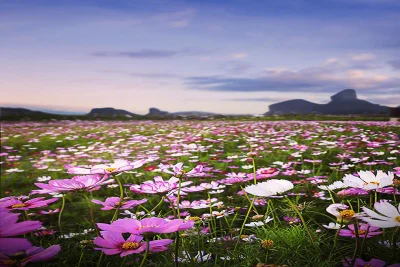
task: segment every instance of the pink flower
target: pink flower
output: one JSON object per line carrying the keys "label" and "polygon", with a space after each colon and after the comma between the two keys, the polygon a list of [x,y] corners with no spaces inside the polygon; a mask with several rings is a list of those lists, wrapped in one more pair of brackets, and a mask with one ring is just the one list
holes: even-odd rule
{"label": "pink flower", "polygon": [[28,233],[42,227],[42,223],[38,221],[31,221],[17,222],[18,220],[19,214],[11,213],[6,210],[2,209],[4,210],[0,210],[0,238],[20,235],[23,234]]}
{"label": "pink flower", "polygon": [[45,211],[43,210],[38,212],[41,214],[53,214],[61,212],[60,211],[60,209],[56,208],[58,209]]}
{"label": "pink flower", "polygon": [[[96,237],[93,241],[99,248],[94,249],[103,251],[107,255],[113,255],[118,254],[122,257],[132,254],[138,254],[146,251],[146,242],[140,242],[143,240],[143,236],[131,234],[125,241],[121,233],[109,232],[102,232],[102,237]],[[167,250],[167,246],[174,241],[170,239],[160,239],[162,240],[149,241],[149,252],[159,252]]]}
{"label": "pink flower", "polygon": [[141,234],[150,233],[156,233],[160,234],[165,233],[169,233],[186,230],[194,226],[194,221],[185,221],[181,219],[176,219],[169,221],[162,218],[154,217],[139,220],[133,219],[124,218],[126,219],[120,219],[116,221],[111,224],[105,224],[99,223],[97,224],[100,229],[106,231],[121,233]]}
{"label": "pink flower", "polygon": [[74,191],[89,191],[98,190],[101,185],[113,182],[113,180],[105,180],[109,177],[106,174],[104,177],[98,174],[91,175],[77,176],[70,179],[66,179],[52,180],[47,184],[41,183],[36,183],[34,184],[44,190],[33,190],[32,193],[56,193]]}
{"label": "pink flower", "polygon": [[139,160],[132,162],[130,162],[126,160],[119,159],[114,162],[115,163],[109,164],[104,164],[96,165],[89,169],[77,167],[68,168],[68,173],[73,174],[80,174],[84,175],[91,174],[112,174],[122,172],[141,167],[142,165],[146,163],[146,160]]}
{"label": "pink flower", "polygon": [[[45,249],[42,247],[35,247],[31,245],[29,246],[31,247],[21,249],[17,252],[25,252],[21,254],[25,255],[25,257],[21,260],[19,260],[19,264],[18,266],[24,266],[32,262],[46,261],[54,257],[61,250],[60,245],[55,245],[48,247],[50,248]],[[0,266],[4,266],[13,265],[18,263],[15,259],[8,257],[10,256],[15,253],[15,252],[11,254],[5,253],[6,254],[0,253]]]}
{"label": "pink flower", "polygon": [[338,196],[350,196],[365,195],[369,194],[368,191],[358,188],[348,188],[350,189],[345,189],[338,192],[337,193]]}
{"label": "pink flower", "polygon": [[[133,192],[140,193],[152,194],[165,193],[178,189],[179,185],[179,179],[174,177],[170,178],[168,181],[164,181],[162,177],[158,176],[154,178],[154,182],[152,181],[146,181],[140,185],[132,185],[130,188]],[[187,186],[188,185],[192,183],[192,181],[188,181],[186,182],[181,182],[181,187]]]}
{"label": "pink flower", "polygon": [[[183,163],[178,163],[175,165],[168,165],[160,164],[159,167],[161,170],[161,171],[172,175],[175,177],[181,178],[182,177],[188,177],[199,176],[203,175],[202,170],[203,172],[203,167],[202,165],[198,165],[194,168],[188,172],[187,173],[184,169],[183,171]],[[172,171],[170,170],[172,167]]]}
{"label": "pink flower", "polygon": [[[358,227],[358,234],[360,238],[370,238],[374,236],[379,235],[383,232],[378,230],[380,230],[380,228],[371,226],[367,224],[360,224]],[[351,224],[347,226],[350,229],[342,229],[339,231],[339,235],[342,236],[350,237],[355,238],[356,236],[355,228],[353,224]]]}
{"label": "pink flower", "polygon": [[[0,238],[0,255],[3,254],[11,255],[21,251],[23,251],[31,247],[32,247],[32,245],[27,239],[23,238]],[[0,263],[1,261],[1,256],[0,258]]]}
{"label": "pink flower", "polygon": [[[386,263],[383,261],[379,259],[371,259],[371,260],[367,262],[359,258],[358,257],[355,261],[354,266],[352,267],[384,267]],[[349,266],[346,261],[344,261],[343,262],[343,266]],[[351,262],[351,259],[349,258],[347,258],[347,261],[350,262]]]}
{"label": "pink flower", "polygon": [[44,197],[38,197],[40,198],[35,198],[24,202],[16,198],[7,200],[2,202],[0,202],[0,208],[5,208],[11,210],[28,210],[34,208],[45,207],[54,202],[58,200],[58,198],[54,198],[46,200],[45,199]]}
{"label": "pink flower", "polygon": [[[275,176],[279,174],[280,171],[275,168],[261,168],[256,171],[256,179],[259,180],[270,178]],[[249,179],[250,178],[254,178],[253,175],[254,174],[248,174]]]}
{"label": "pink flower", "polygon": [[93,203],[99,204],[103,205],[103,209],[102,207],[101,210],[109,210],[116,209],[119,205],[120,207],[120,209],[129,209],[133,207],[137,206],[146,202],[147,202],[147,199],[137,200],[132,200],[120,203],[120,198],[118,197],[109,197],[103,202],[99,200],[92,200]]}

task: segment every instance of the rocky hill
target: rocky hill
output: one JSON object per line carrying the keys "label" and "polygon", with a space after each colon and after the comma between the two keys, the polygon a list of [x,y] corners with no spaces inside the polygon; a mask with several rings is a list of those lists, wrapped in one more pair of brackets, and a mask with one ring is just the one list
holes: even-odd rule
{"label": "rocky hill", "polygon": [[132,113],[125,110],[112,108],[110,107],[107,107],[103,108],[94,108],[89,112],[88,116],[99,117],[113,117],[124,116],[128,117],[139,116],[136,114]]}
{"label": "rocky hill", "polygon": [[359,115],[363,114],[378,115],[389,115],[391,112],[391,108],[371,103],[367,101],[358,99],[355,89],[346,89],[332,96],[330,102],[326,104],[319,104],[300,99],[291,100],[269,105],[269,112],[265,113],[268,115],[275,114],[309,114],[313,113],[317,114],[336,115]]}

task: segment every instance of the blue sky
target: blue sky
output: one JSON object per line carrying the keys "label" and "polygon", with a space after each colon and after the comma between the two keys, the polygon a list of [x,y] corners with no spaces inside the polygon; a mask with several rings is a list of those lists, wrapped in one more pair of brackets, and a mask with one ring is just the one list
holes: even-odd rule
{"label": "blue sky", "polygon": [[269,104],[289,99],[301,98],[320,103],[328,103],[330,95],[347,88],[356,88],[359,98],[394,107],[400,104],[400,1],[395,0],[241,1],[223,1],[125,0],[81,1],[0,0],[0,74],[1,106],[19,106],[83,112],[95,107],[112,107],[125,109],[143,115],[151,106],[170,111],[183,111],[194,110],[227,113],[265,113]]}

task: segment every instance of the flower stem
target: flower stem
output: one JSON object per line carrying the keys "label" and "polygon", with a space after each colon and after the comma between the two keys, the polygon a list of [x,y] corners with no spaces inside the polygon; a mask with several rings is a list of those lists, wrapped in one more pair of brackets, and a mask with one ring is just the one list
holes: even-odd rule
{"label": "flower stem", "polygon": [[295,205],[294,205],[290,199],[287,196],[285,197],[289,204],[292,208],[297,214],[300,218],[305,229],[314,247],[314,248],[319,250],[314,241],[310,231],[302,215]]}
{"label": "flower stem", "polygon": [[239,237],[235,245],[234,250],[235,252],[237,247],[237,246],[240,240],[240,236],[242,235],[244,228],[245,225],[251,211],[254,203],[255,198],[254,197],[250,204],[250,206],[247,213],[245,218],[243,222],[239,233]]}
{"label": "flower stem", "polygon": [[356,241],[354,252],[352,257],[351,266],[355,266],[354,265],[356,258],[357,253],[359,244],[359,236],[358,227],[357,223],[354,223],[354,231],[356,236],[355,243]]}
{"label": "flower stem", "polygon": [[120,180],[118,177],[115,177],[118,183],[120,191],[120,197],[119,204],[116,209],[112,218],[111,222],[115,221],[117,219],[119,210],[120,209],[123,198],[123,194],[124,194],[123,188]]}
{"label": "flower stem", "polygon": [[175,262],[175,267],[178,267],[179,265],[178,257],[179,249],[179,232],[176,233],[175,244],[175,250],[174,254],[175,258],[174,260]]}
{"label": "flower stem", "polygon": [[149,240],[147,236],[146,238],[146,251],[143,258],[141,263],[140,266],[140,267],[144,266],[144,264],[147,258],[149,251]]}
{"label": "flower stem", "polygon": [[62,205],[59,213],[58,220],[58,224],[60,232],[61,234],[62,232],[61,221],[61,217],[64,210],[65,202],[65,195],[63,195],[62,200]]}

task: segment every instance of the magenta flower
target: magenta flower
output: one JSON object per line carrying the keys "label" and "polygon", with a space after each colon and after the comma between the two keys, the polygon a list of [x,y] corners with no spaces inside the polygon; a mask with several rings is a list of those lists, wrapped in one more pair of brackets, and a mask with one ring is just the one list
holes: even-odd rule
{"label": "magenta flower", "polygon": [[101,210],[109,210],[116,209],[119,205],[120,207],[120,209],[129,209],[133,207],[137,206],[146,202],[147,202],[147,199],[137,200],[132,200],[120,203],[120,198],[118,197],[109,197],[103,202],[99,200],[92,200],[93,203],[99,204],[103,205],[103,209],[102,207]]}
{"label": "magenta flower", "polygon": [[33,190],[32,193],[55,193],[75,191],[89,191],[98,190],[102,184],[107,184],[114,181],[112,180],[105,180],[109,177],[106,174],[104,177],[98,174],[93,175],[75,176],[71,179],[67,179],[51,180],[48,184],[40,183],[36,183],[34,184],[44,190]]}
{"label": "magenta flower", "polygon": [[[102,237],[97,237],[92,241],[99,247],[94,249],[103,251],[107,255],[113,255],[118,254],[122,257],[132,254],[138,254],[146,251],[146,242],[142,242],[143,236],[131,234],[125,241],[121,233],[110,232],[106,231],[107,232],[102,232]],[[167,250],[167,246],[174,241],[170,239],[163,239],[159,240],[149,241],[149,252],[159,252]]]}
{"label": "magenta flower", "polygon": [[[371,226],[367,224],[360,224],[358,227],[358,234],[360,238],[370,238],[374,236],[382,234],[382,231],[378,231],[381,229],[380,228]],[[350,237],[355,238],[356,236],[355,228],[353,224],[351,224],[347,226],[350,229],[342,229],[339,231],[339,235],[342,236]]]}
{"label": "magenta flower", "polygon": [[31,247],[32,247],[32,245],[27,239],[23,238],[0,238],[0,255],[3,254],[11,255],[21,251],[23,251]]}
{"label": "magenta flower", "polygon": [[120,219],[110,224],[106,224],[100,223],[97,224],[101,230],[119,233],[143,234],[148,233],[156,233],[160,234],[165,233],[169,233],[186,230],[194,226],[194,221],[185,221],[181,219],[176,219],[168,221],[162,218],[154,217],[139,220],[126,218],[124,219]]}
{"label": "magenta flower", "polygon": [[41,227],[42,227],[42,223],[38,221],[31,221],[17,222],[18,220],[19,214],[13,213],[11,213],[6,210],[2,209],[1,211],[0,209],[0,238],[6,237],[15,236],[31,232]]}
{"label": "magenta flower", "polygon": [[[354,266],[352,267],[384,267],[386,263],[383,261],[379,259],[371,259],[371,260],[367,262],[359,258],[358,257],[355,261]],[[343,266],[351,266],[345,261],[343,261]],[[349,258],[346,259],[348,260],[346,261],[351,262],[351,259]]]}
{"label": "magenta flower", "polygon": [[[256,179],[259,180],[270,178],[278,175],[280,171],[275,168],[261,168],[256,171]],[[254,174],[248,174],[248,178],[254,178],[253,175]]]}
{"label": "magenta flower", "polygon": [[17,260],[12,257],[12,254],[4,253],[0,253],[0,266],[9,266],[18,264],[18,266],[24,266],[32,262],[46,261],[54,257],[61,250],[60,245],[53,245],[46,249],[42,247],[38,247],[30,246],[29,248],[20,250],[17,252],[23,252],[24,258],[20,259]]}
{"label": "magenta flower", "polygon": [[40,198],[35,198],[24,202],[20,200],[17,198],[11,199],[4,201],[0,202],[0,208],[5,208],[9,210],[27,210],[35,208],[44,207],[48,206],[48,204],[50,204],[58,200],[58,198],[54,198],[46,200],[45,199],[44,197],[38,197]]}
{"label": "magenta flower", "polygon": [[[160,164],[159,167],[161,170],[161,171],[172,175],[175,177],[181,178],[182,177],[188,177],[199,176],[203,175],[203,171],[202,173],[204,167],[202,165],[198,165],[194,168],[188,172],[187,173],[184,169],[183,171],[183,163],[178,163],[175,165],[168,165]],[[171,168],[172,170],[172,171],[170,170]]]}
{"label": "magenta flower", "polygon": [[[154,177],[154,181],[146,181],[140,185],[133,185],[129,188],[134,192],[139,193],[152,194],[167,193],[173,190],[174,190],[178,189],[179,185],[179,179],[175,177],[173,177],[166,181],[165,182],[161,176]],[[181,182],[181,187],[183,187],[193,183],[192,181],[189,181],[185,182]]]}
{"label": "magenta flower", "polygon": [[82,168],[80,167],[76,167],[68,168],[68,173],[73,174],[79,174],[83,175],[94,174],[112,174],[126,171],[140,167],[146,163],[146,160],[139,160],[132,162],[130,162],[126,160],[119,159],[114,162],[115,163],[109,164],[102,164],[93,166],[91,169]]}
{"label": "magenta flower", "polygon": [[347,188],[349,189],[345,189],[338,192],[337,193],[338,196],[352,196],[365,195],[369,194],[369,192],[363,189],[357,188]]}

